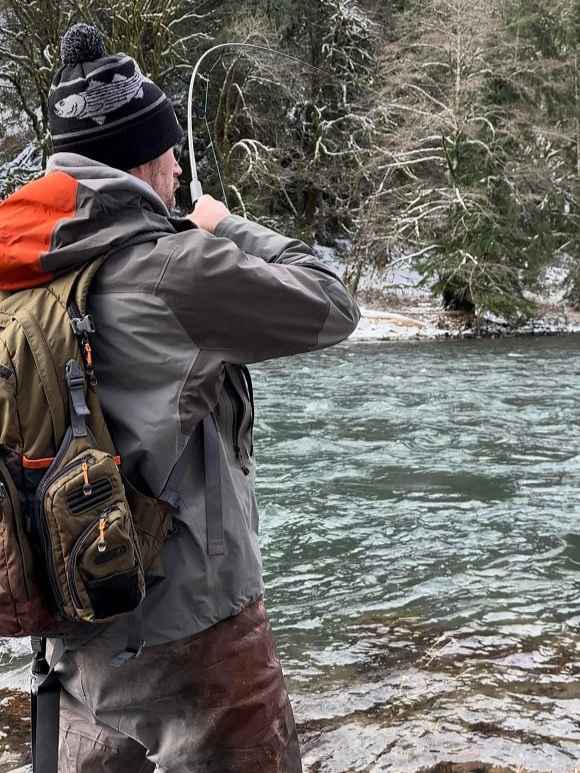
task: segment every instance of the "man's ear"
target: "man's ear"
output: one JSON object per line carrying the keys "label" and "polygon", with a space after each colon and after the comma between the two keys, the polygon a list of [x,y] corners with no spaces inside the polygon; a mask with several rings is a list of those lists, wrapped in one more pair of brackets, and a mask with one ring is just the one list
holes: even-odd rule
{"label": "man's ear", "polygon": [[149,164],[143,164],[136,167],[129,169],[128,173],[134,176],[147,182],[149,181],[149,176],[148,171]]}

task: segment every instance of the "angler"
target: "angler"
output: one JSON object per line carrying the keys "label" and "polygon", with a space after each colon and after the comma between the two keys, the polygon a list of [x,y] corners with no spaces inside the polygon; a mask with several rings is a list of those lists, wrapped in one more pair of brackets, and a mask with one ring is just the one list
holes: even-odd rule
{"label": "angler", "polygon": [[[25,186],[0,206],[0,491],[11,577],[0,576],[0,635],[49,634],[49,647],[36,637],[34,761],[37,773],[59,773],[133,772],[296,773],[302,769],[293,716],[265,608],[254,483],[253,396],[248,364],[331,346],[348,336],[358,324],[359,312],[340,280],[316,260],[309,246],[231,214],[223,204],[204,195],[186,219],[172,216],[181,169],[172,149],[183,137],[169,99],[125,54],[107,55],[99,32],[84,23],[71,28],[62,40],[62,66],[55,77],[48,105],[54,150],[44,177]],[[60,700],[60,745],[54,717],[42,713]],[[106,98],[92,104],[91,92]]]}

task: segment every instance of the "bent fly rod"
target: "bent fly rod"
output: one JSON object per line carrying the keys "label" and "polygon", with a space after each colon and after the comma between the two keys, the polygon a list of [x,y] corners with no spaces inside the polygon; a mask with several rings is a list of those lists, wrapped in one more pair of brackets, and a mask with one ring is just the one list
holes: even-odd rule
{"label": "bent fly rod", "polygon": [[[192,205],[203,195],[203,189],[199,180],[195,158],[193,136],[193,99],[195,84],[203,62],[216,52],[222,52],[226,49],[238,50],[243,49],[271,54],[302,65],[311,70],[319,72],[328,77],[334,77],[333,74],[294,56],[265,46],[247,43],[223,43],[212,47],[201,56],[195,65],[189,85],[188,100],[188,144],[191,172],[191,178],[190,188]],[[209,79],[207,77],[203,110],[203,119],[209,136],[211,150],[213,155],[225,202],[227,203],[227,198],[223,181],[210,127],[207,118],[209,87]],[[220,61],[219,57],[210,70],[210,73]]]}

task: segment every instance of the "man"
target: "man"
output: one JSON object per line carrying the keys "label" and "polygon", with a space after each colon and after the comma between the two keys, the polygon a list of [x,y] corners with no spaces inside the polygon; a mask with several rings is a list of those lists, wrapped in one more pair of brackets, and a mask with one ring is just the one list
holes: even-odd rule
{"label": "man", "polygon": [[[211,772],[216,773],[293,773],[302,770],[295,726],[264,606],[254,482],[252,388],[245,364],[326,347],[348,337],[358,322],[358,309],[339,280],[315,259],[306,245],[229,214],[224,205],[204,195],[186,220],[170,216],[181,171],[172,149],[183,137],[169,101],[156,85],[142,76],[135,61],[124,54],[108,56],[95,28],[76,24],[62,40],[63,65],[54,79],[49,102],[51,132],[56,153],[49,160],[47,178],[63,192],[46,205],[58,225],[43,262],[57,272],[107,255],[92,285],[89,303],[96,328],[94,347],[99,397],[129,479],[175,507],[174,528],[162,551],[165,578],[150,584],[142,610],[143,632],[135,615],[106,626],[84,626],[65,639],[66,652],[56,668],[62,685],[59,773]],[[125,648],[128,637],[147,643],[140,654],[116,668],[113,656]]]}

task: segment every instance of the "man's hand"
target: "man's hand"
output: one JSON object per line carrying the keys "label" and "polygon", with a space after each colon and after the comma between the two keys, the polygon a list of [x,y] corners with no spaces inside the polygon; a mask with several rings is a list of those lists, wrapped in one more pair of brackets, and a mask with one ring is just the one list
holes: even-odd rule
{"label": "man's hand", "polygon": [[208,195],[202,195],[198,200],[195,205],[194,211],[188,216],[191,221],[201,228],[213,234],[215,229],[220,221],[227,217],[230,213],[226,206],[221,202]]}

